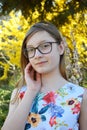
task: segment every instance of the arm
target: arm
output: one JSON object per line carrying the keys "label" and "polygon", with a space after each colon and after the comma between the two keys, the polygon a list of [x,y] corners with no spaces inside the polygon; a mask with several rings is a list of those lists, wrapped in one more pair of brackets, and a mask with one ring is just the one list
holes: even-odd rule
{"label": "arm", "polygon": [[[2,128],[2,130],[24,130],[25,123],[27,119],[28,114],[33,100],[35,96],[34,93],[34,91],[31,91],[27,90],[25,94],[23,99],[22,100],[19,105],[17,105],[17,101],[15,104],[10,104],[10,107],[8,115]],[[14,91],[12,95],[13,97],[14,93]]]}
{"label": "arm", "polygon": [[[29,113],[29,111],[31,107],[33,101],[37,93],[39,92],[41,85],[40,75],[38,73],[36,79],[37,79],[36,81],[32,79],[34,71],[32,68],[32,72],[30,72],[29,71],[30,64],[29,66],[28,64],[25,70],[26,75],[25,73],[25,75],[27,87],[27,89],[23,98],[21,102],[18,104],[18,102],[13,103],[15,104],[10,104],[9,112],[4,124],[2,128],[2,130],[24,130],[25,125],[27,118],[27,117]],[[14,90],[12,94],[12,98],[11,99],[14,97],[15,93],[16,90]],[[30,73],[31,73],[31,78],[30,76],[29,72]]]}
{"label": "arm", "polygon": [[80,119],[79,120],[80,126],[80,130],[87,130],[87,88],[83,96],[83,99],[81,109]]}

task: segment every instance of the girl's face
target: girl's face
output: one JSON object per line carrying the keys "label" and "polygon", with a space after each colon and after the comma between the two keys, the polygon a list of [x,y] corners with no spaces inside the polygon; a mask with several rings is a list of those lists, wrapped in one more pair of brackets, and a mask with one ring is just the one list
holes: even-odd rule
{"label": "girl's face", "polygon": [[[58,45],[57,43],[53,43],[51,42],[56,42],[55,40],[48,32],[44,31],[40,31],[36,33],[33,36],[27,40],[27,44],[26,47],[29,52],[28,52],[30,59],[29,57],[29,61],[34,69],[39,73],[41,74],[46,73],[48,73],[56,69],[58,69],[60,59],[60,55],[63,54],[64,50],[64,48],[63,44]],[[35,52],[35,56],[34,54],[34,50],[36,50]],[[38,49],[33,49],[36,48]]]}

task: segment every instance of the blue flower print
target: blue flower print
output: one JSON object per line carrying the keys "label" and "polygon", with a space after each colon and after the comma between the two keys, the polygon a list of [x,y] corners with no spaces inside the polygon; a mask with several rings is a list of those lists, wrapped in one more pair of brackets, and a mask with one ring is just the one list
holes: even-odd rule
{"label": "blue flower print", "polygon": [[52,117],[62,117],[63,112],[64,114],[64,109],[60,106],[58,106],[52,103],[49,104],[50,106]]}

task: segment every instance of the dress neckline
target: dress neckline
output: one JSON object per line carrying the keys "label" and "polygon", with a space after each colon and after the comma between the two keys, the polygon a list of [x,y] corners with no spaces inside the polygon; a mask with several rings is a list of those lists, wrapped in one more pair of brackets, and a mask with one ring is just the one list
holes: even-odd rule
{"label": "dress neckline", "polygon": [[46,92],[41,91],[37,94],[44,94],[45,95],[51,92],[57,93],[61,90],[69,86],[71,85],[69,84],[73,85],[71,84],[75,85],[73,83],[69,82],[68,82],[62,86],[58,89],[54,90],[50,90]]}

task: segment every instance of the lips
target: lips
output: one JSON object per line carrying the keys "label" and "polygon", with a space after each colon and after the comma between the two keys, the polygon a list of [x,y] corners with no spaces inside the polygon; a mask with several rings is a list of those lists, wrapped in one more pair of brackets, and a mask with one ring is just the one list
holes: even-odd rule
{"label": "lips", "polygon": [[40,65],[46,63],[48,61],[43,61],[36,63],[36,65]]}

